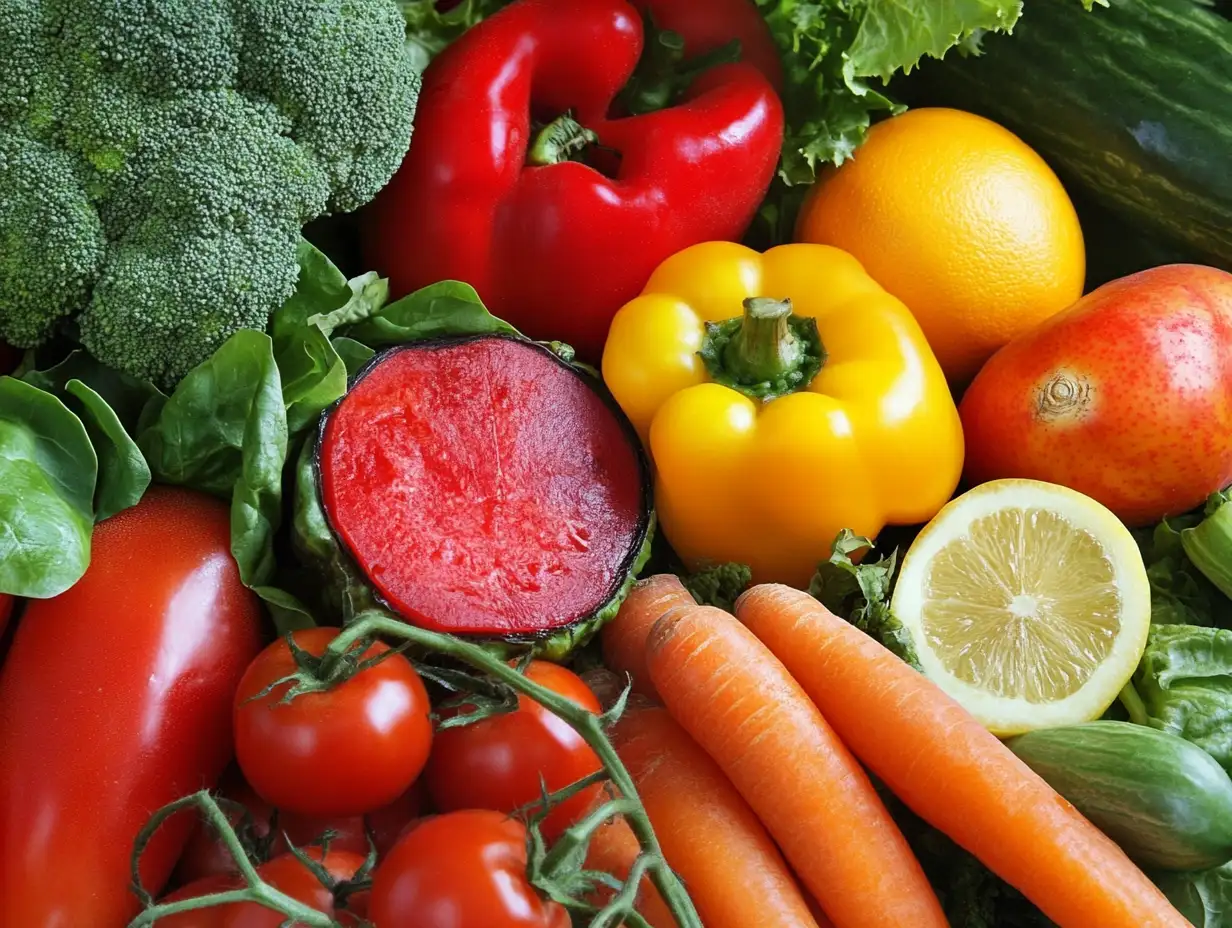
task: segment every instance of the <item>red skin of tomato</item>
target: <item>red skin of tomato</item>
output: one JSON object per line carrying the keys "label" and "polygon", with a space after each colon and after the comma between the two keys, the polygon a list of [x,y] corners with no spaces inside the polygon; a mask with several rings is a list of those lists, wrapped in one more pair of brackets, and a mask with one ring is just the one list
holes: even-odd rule
{"label": "red skin of tomato", "polygon": [[[230,549],[230,518],[226,504],[189,491],[152,487],[140,503],[95,528],[91,564],[81,581],[55,599],[29,601],[0,678],[0,893],[0,925],[33,928],[111,928],[124,925],[139,909],[130,888],[129,861],[134,839],[155,809],[216,782],[232,757],[231,701],[245,667],[260,648],[260,609],[256,597],[242,585]],[[164,886],[192,828],[191,816],[177,816],[156,833],[141,860],[143,883],[154,892]]]}
{"label": "red skin of tomato", "polygon": [[568,912],[558,904],[541,898],[527,880],[527,834],[524,825],[498,812],[486,810],[465,810],[433,817],[406,834],[375,872],[369,904],[369,916],[378,928],[570,928]]}
{"label": "red skin of tomato", "polygon": [[[255,903],[236,903],[180,913],[158,920],[158,928],[278,928],[287,920],[283,914]],[[287,852],[258,867],[258,873],[266,883],[295,899],[333,917],[337,912],[333,895],[301,861]],[[327,871],[335,880],[349,880],[363,866],[365,859],[363,855],[331,848],[323,859],[319,847],[304,851],[312,858],[323,862]],[[179,901],[225,891],[242,886],[244,881],[234,876],[214,876],[197,881],[165,897],[162,903]]]}
{"label": "red skin of tomato", "polygon": [[1232,274],[1205,266],[1175,265],[1155,268],[1104,285],[994,354],[960,402],[966,445],[968,480],[974,483],[1005,477],[1030,478],[1068,486],[1101,502],[1131,527],[1149,525],[1201,505],[1209,495],[1232,482]]}
{"label": "red skin of tomato", "polygon": [[[429,794],[442,813],[464,809],[489,809],[509,814],[541,797],[541,775],[551,793],[602,769],[597,755],[567,723],[530,698],[519,695],[518,709],[511,713],[494,716],[471,725],[440,730],[425,775]],[[527,677],[597,715],[602,710],[596,697],[576,673],[547,661],[533,661],[527,669]],[[586,813],[602,786],[597,784],[556,807],[540,826],[549,842]]]}
{"label": "red skin of tomato", "polygon": [[[385,806],[404,794],[424,768],[432,742],[429,696],[418,674],[404,655],[394,654],[330,690],[304,694],[285,704],[280,704],[290,684],[284,684],[259,697],[269,685],[297,671],[287,643],[282,638],[265,649],[246,671],[235,696],[236,757],[247,781],[262,798],[275,807],[298,815],[315,817],[358,816]],[[335,628],[314,628],[293,633],[297,646],[319,657],[340,632]],[[365,660],[390,649],[378,642],[365,651]]]}
{"label": "red skin of tomato", "polygon": [[[271,844],[270,855],[275,856],[288,852],[287,836],[296,847],[304,848],[320,840],[326,831],[335,833],[330,842],[330,850],[347,851],[365,856],[369,851],[367,831],[370,827],[378,858],[383,857],[397,840],[403,829],[419,815],[423,797],[422,780],[392,803],[364,816],[318,819],[280,811],[277,820],[279,835]],[[234,874],[237,870],[231,854],[209,825],[199,821],[176,868],[176,881],[181,884],[189,884],[209,877]],[[221,796],[248,808],[257,837],[267,837],[274,809],[256,794],[248,784],[237,776],[222,786]],[[241,816],[229,813],[228,818],[237,826]]]}

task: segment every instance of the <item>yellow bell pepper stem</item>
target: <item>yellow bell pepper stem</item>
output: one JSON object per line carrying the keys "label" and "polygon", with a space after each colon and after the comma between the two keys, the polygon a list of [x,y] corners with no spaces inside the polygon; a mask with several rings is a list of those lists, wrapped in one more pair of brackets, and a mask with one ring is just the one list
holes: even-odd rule
{"label": "yellow bell pepper stem", "polygon": [[712,379],[755,398],[766,399],[791,392],[807,384],[820,370],[823,354],[814,320],[793,315],[791,300],[751,296],[743,301],[743,316],[721,323],[708,323],[706,341],[701,352]]}
{"label": "yellow bell pepper stem", "polygon": [[826,245],[784,245],[761,254],[734,243],[712,242],[691,247],[669,258],[653,273],[642,294],[623,307],[613,320],[602,362],[605,382],[644,440],[655,466],[658,521],[676,552],[693,568],[733,561],[751,567],[755,581],[778,581],[804,587],[843,527],[872,538],[887,524],[913,524],[928,521],[952,496],[964,463],[961,423],[942,371],[908,309],[874,282],[851,255]]}

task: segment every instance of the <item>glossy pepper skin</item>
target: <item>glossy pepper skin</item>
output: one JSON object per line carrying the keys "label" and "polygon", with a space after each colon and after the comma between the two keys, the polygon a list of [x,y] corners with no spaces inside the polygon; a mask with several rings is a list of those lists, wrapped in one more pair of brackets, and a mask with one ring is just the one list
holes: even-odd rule
{"label": "glossy pepper skin", "polygon": [[[410,152],[397,175],[372,205],[365,232],[366,260],[389,276],[395,297],[448,277],[471,283],[489,308],[531,337],[559,339],[573,345],[582,359],[597,363],[613,314],[639,291],[654,268],[672,253],[703,240],[740,238],[755,214],[774,173],[782,141],[784,114],[772,82],[780,77],[769,34],[748,0],[716,0],[717,22],[730,21],[729,36],[756,50],[745,56],[773,72],[770,77],[744,60],[704,69],[676,104],[642,115],[613,118],[622,105],[616,100],[637,66],[643,46],[643,20],[627,0],[519,0],[473,28],[436,58],[426,70]],[[600,164],[611,176],[577,159],[542,164],[539,128],[566,113],[596,135],[598,144],[579,155]],[[682,0],[642,0],[651,15],[681,27],[686,49],[712,50],[719,37],[714,18],[689,14]]]}
{"label": "glossy pepper skin", "polygon": [[[928,521],[949,500],[961,476],[964,449],[960,419],[941,370],[909,310],[872,280],[853,256],[829,246],[802,244],[780,246],[762,254],[732,243],[714,242],[693,246],[669,258],[653,273],[642,294],[617,312],[603,358],[603,373],[610,390],[647,442],[656,470],[656,502],[661,526],[673,547],[693,569],[708,563],[737,562],[751,566],[755,582],[783,582],[804,588],[843,527],[872,538],[888,523],[911,524]],[[740,376],[739,360],[756,371],[770,348],[773,363],[792,362],[802,341],[783,332],[788,320],[771,315],[750,323],[759,302],[780,307],[790,299],[792,333],[806,332],[814,319],[821,350],[813,352],[812,378],[807,364],[786,363],[787,373],[762,383],[757,376]],[[706,323],[718,323],[732,335],[715,369],[701,353],[717,344]]]}

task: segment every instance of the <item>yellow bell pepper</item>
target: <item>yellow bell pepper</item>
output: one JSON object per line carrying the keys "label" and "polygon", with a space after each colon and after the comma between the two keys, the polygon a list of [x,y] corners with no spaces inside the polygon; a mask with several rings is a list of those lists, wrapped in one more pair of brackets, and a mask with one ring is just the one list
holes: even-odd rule
{"label": "yellow bell pepper", "polygon": [[615,315],[602,360],[603,379],[646,443],[656,471],[656,508],[666,538],[692,569],[728,561],[749,565],[757,582],[776,581],[804,587],[843,527],[872,538],[886,525],[927,522],[952,497],[962,470],[964,448],[960,420],[943,374],[916,321],[905,306],[875,283],[852,255],[824,244],[789,244],[761,254],[737,244],[713,241],[688,248],[660,264],[641,293]]}

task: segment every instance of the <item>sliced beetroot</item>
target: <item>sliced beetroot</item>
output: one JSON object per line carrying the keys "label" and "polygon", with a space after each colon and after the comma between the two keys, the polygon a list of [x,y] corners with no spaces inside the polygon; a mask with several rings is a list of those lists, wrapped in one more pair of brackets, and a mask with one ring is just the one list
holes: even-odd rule
{"label": "sliced beetroot", "polygon": [[384,602],[410,622],[431,629],[515,638],[541,636],[594,616],[623,591],[649,531],[650,496],[647,466],[634,431],[595,380],[538,344],[503,335],[425,341],[394,349],[374,358],[324,421],[317,454],[321,500],[333,530]]}

